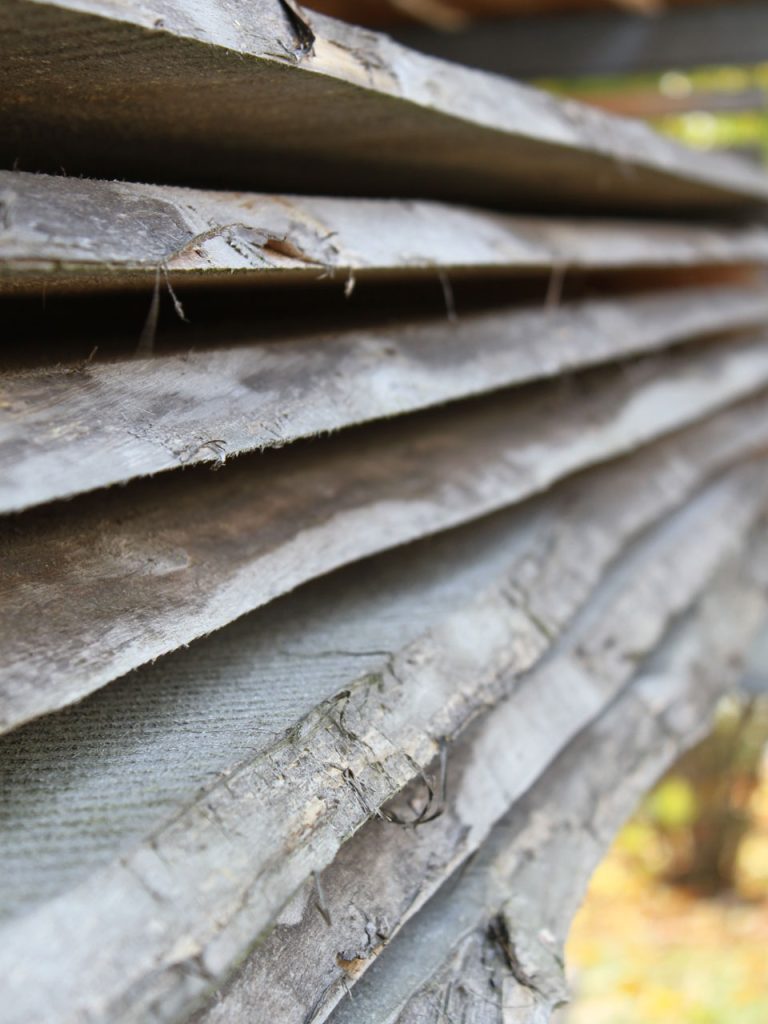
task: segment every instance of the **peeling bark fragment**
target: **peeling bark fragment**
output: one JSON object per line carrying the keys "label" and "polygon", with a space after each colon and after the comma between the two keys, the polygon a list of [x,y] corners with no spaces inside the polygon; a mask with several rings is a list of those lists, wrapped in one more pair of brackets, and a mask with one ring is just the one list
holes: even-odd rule
{"label": "peeling bark fragment", "polygon": [[[454,1017],[489,1024],[547,1024],[554,1010],[568,1000],[561,947],[590,875],[621,822],[659,774],[703,733],[718,697],[736,680],[743,654],[768,613],[765,565],[753,576],[751,564],[743,562],[722,575],[695,609],[671,628],[660,647],[616,700],[564,750],[524,797],[499,822],[477,855],[447,882],[395,938],[353,989],[354,1005],[342,1000],[328,1018],[333,1024],[429,1024]],[[230,1002],[233,1024],[248,1018]]]}
{"label": "peeling bark fragment", "polygon": [[40,289],[75,292],[153,285],[159,267],[167,270],[171,284],[307,282],[338,273],[343,283],[351,273],[360,278],[416,280],[447,273],[550,274],[552,267],[566,265],[574,271],[724,267],[768,264],[768,231],[760,224],[685,224],[513,216],[417,200],[353,199],[212,191],[118,181],[87,180],[0,170],[0,185],[6,208],[13,208],[13,229],[0,232],[0,292],[37,294]]}

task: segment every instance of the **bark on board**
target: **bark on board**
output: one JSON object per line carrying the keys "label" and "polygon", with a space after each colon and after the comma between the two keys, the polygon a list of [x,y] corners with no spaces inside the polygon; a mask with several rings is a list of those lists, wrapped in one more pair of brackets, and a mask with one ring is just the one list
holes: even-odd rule
{"label": "bark on board", "polygon": [[1,0],[0,17],[0,160],[7,166],[91,176],[303,193],[420,196],[515,207],[687,213],[704,210],[739,210],[766,202],[768,187],[761,173],[730,158],[688,151],[638,123],[616,119],[501,78],[446,63],[407,50],[383,36],[337,22],[305,9],[299,18],[289,0],[201,0],[193,5],[177,0]]}
{"label": "bark on board", "polygon": [[[481,1021],[485,1024],[543,1024],[568,995],[563,969],[563,944],[589,878],[619,826],[661,773],[705,733],[715,702],[736,680],[735,668],[766,609],[765,594],[741,593],[732,586],[709,595],[703,608],[672,633],[614,705],[580,735],[501,822],[473,861],[463,867],[407,926],[353,990],[354,1003],[346,999],[330,1017],[333,1024],[432,1024],[436,1019]],[[226,1020],[235,1024],[250,1018],[234,1012]]]}
{"label": "bark on board", "polygon": [[207,461],[217,465],[242,452],[272,447],[361,422],[405,412],[681,342],[695,336],[750,327],[768,321],[768,296],[762,287],[708,287],[573,304],[551,309],[530,309],[472,314],[454,322],[414,323],[230,347],[217,335],[217,347],[178,355],[29,369],[0,376],[0,512],[12,511],[164,470]]}
{"label": "bark on board", "polygon": [[5,729],[78,699],[126,672],[223,625],[309,579],[354,560],[480,516],[533,495],[572,471],[633,449],[755,392],[768,382],[768,347],[759,339],[661,357],[527,389],[510,399],[508,394],[311,444],[241,460],[216,475],[204,469],[149,480],[5,520],[0,538],[7,569],[0,586],[0,599],[8,611],[2,622],[2,673],[0,677],[0,727]]}
{"label": "bark on board", "polygon": [[[503,677],[511,687],[525,619],[502,585],[495,595],[483,595],[469,610],[467,624],[447,620],[428,641],[420,659],[413,648],[394,658],[390,669],[361,684],[335,728],[326,717],[338,713],[338,701],[325,708],[325,729],[315,724],[310,736],[300,728],[264,764],[238,769],[138,847],[76,889],[7,924],[0,933],[0,970],[6,981],[6,1024],[63,1021],[176,1021],[217,982],[229,974],[287,900],[312,873],[330,863],[344,841],[390,796],[432,760],[440,739],[466,724],[467,708],[461,685],[482,686],[477,659],[486,657],[484,706],[498,696]],[[683,613],[725,560],[739,550],[768,501],[763,466],[730,474],[630,550],[618,563],[561,645],[564,659],[556,672],[533,685],[544,700],[551,684],[581,693],[593,715],[632,672],[633,659],[652,649],[671,620]],[[430,721],[400,717],[399,696],[407,691],[422,695],[421,716],[437,691],[455,679],[458,689],[450,696],[445,689]],[[547,648],[547,638],[539,631],[539,653]],[[43,943],[50,956],[34,956]],[[376,715],[385,732],[366,719]]]}
{"label": "bark on board", "polygon": [[[297,757],[303,737],[327,726],[333,696],[348,687],[363,698],[397,652],[408,648],[418,664],[439,666],[440,622],[455,613],[448,629],[474,637],[477,630],[471,608],[482,592],[496,593],[501,612],[511,604],[523,612],[516,624],[518,642],[509,672],[519,672],[553,642],[624,547],[691,496],[709,478],[768,444],[768,414],[762,399],[721,415],[621,461],[583,474],[519,508],[352,567],[326,581],[321,580],[196,644],[126,677],[85,702],[12,733],[0,742],[0,862],[0,918],[22,913],[76,885],[196,800],[201,790],[242,762],[269,762],[268,751],[309,715],[290,743],[291,757]],[[495,694],[486,681],[499,645],[491,641],[469,665],[458,722]],[[404,691],[382,689],[382,701],[393,700],[404,720],[417,720],[455,697],[425,677],[435,697],[427,703],[417,682]],[[386,736],[399,727],[400,718],[375,722],[356,696],[351,707]],[[408,658],[401,653],[398,678],[409,680]],[[150,801],[146,797],[147,766],[154,774]],[[418,639],[438,628],[435,641]]]}
{"label": "bark on board", "polygon": [[416,277],[450,271],[546,271],[568,269],[614,269],[768,262],[768,229],[758,224],[743,226],[565,219],[511,216],[417,200],[319,198],[205,191],[166,186],[86,180],[0,170],[0,290],[89,289],[140,284],[165,288],[169,282],[293,282],[328,278],[335,274],[349,287],[358,275]]}
{"label": "bark on board", "polygon": [[[611,691],[604,685],[608,676],[590,667],[581,675],[567,670],[569,635],[563,643],[555,646],[550,664],[541,664],[522,680],[512,696],[478,719],[448,751],[448,787],[441,817],[414,830],[403,830],[381,821],[368,822],[342,849],[316,885],[310,882],[281,915],[280,923],[253,954],[230,985],[216,994],[195,1024],[247,1021],[257,1005],[264,1019],[277,1019],[283,1024],[318,1024],[342,1000],[387,943],[461,863],[480,849],[493,825],[541,774],[547,764],[565,742],[607,702]],[[741,655],[749,635],[768,612],[765,591],[768,559],[763,558],[763,578],[754,580],[756,567],[710,585],[709,604],[717,596],[717,611],[725,614],[731,645]],[[424,782],[417,782],[407,789],[386,809],[410,820],[424,803]],[[617,763],[608,775],[613,784],[630,783]],[[547,813],[546,800],[524,801],[536,814]],[[607,608],[598,628],[605,630],[614,612]],[[534,903],[542,914],[552,908],[544,897]],[[634,650],[623,670],[631,674],[638,651]],[[661,692],[662,702],[672,702],[674,686]],[[628,651],[634,627],[630,616],[630,635],[622,640]],[[642,614],[648,594],[633,607]],[[318,908],[318,891],[323,894],[322,913]],[[717,677],[716,686],[725,687],[725,677]],[[557,892],[557,870],[550,881]],[[583,637],[584,621],[574,635]],[[694,717],[692,734],[701,723]],[[515,811],[516,822],[525,811]],[[593,604],[590,621],[596,620]]]}
{"label": "bark on board", "polygon": [[[192,799],[202,785],[269,747],[308,713],[353,682],[384,670],[392,653],[408,645],[486,587],[497,585],[500,572],[525,589],[518,601],[551,641],[586,596],[608,564],[634,536],[689,497],[709,476],[767,446],[768,418],[763,400],[732,410],[625,460],[578,477],[532,503],[347,570],[327,583],[320,581],[192,646],[126,677],[85,703],[11,734],[0,746],[0,803],[4,825],[1,842],[0,917],[13,914],[72,885],[111,859],[116,850],[142,837]],[[151,801],[144,800],[145,763],[158,768]],[[33,810],[24,795],[31,784],[37,793]],[[66,775],[50,767],[68,763]]]}

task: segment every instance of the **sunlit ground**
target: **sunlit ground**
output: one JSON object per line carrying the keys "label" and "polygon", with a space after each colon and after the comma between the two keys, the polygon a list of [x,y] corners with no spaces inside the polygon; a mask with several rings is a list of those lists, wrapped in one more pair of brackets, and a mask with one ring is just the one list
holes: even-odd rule
{"label": "sunlit ground", "polygon": [[563,1018],[571,1024],[768,1024],[768,778],[763,774],[763,784],[754,795],[755,826],[740,848],[738,867],[738,893],[707,900],[655,880],[654,872],[664,853],[650,827],[637,820],[626,827],[594,877],[585,903],[577,916],[566,953],[575,1000]]}

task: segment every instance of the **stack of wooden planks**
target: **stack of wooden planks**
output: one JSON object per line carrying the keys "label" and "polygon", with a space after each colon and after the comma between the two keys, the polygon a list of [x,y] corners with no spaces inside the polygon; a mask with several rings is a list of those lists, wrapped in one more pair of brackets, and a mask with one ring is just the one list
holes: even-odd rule
{"label": "stack of wooden planks", "polygon": [[768,612],[768,409],[767,180],[745,165],[686,153],[639,126],[414,53],[281,0],[184,5],[174,0],[0,0],[0,303],[6,328],[0,375],[0,528],[2,532],[0,718],[0,1021],[4,1024],[314,1022],[544,1021],[566,997],[560,950],[588,876],[617,827],[662,770],[704,733],[716,700],[734,683]]}

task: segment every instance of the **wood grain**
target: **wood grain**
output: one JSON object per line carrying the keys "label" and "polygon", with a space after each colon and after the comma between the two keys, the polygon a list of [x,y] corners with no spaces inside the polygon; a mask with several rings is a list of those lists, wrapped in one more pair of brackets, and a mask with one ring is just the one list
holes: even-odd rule
{"label": "wood grain", "polygon": [[[380,956],[353,991],[353,1003],[347,997],[329,1019],[335,1024],[382,1024],[396,1020],[405,1024],[433,1024],[438,1006],[449,1019],[469,1019],[487,1024],[508,1022],[511,1007],[519,1024],[542,1024],[569,996],[563,968],[563,944],[587,883],[620,825],[664,770],[705,733],[717,699],[733,685],[749,639],[766,614],[765,581],[760,591],[745,581],[730,580],[711,590],[702,606],[673,631],[611,708],[580,734],[518,804],[502,819],[472,862],[450,880]],[[242,1022],[261,1000],[253,992],[249,1008],[231,1005],[228,1018],[213,1010],[208,1020]],[[361,874],[375,866],[362,859],[355,867]],[[376,912],[376,900],[366,905]]]}
{"label": "wood grain", "polygon": [[218,465],[243,452],[272,447],[377,418],[391,416],[675,344],[691,338],[768,322],[768,297],[762,288],[708,287],[573,304],[551,309],[516,309],[468,315],[457,321],[418,322],[230,346],[218,335],[216,347],[176,355],[52,366],[0,376],[0,512],[12,511],[138,477],[206,461]]}
{"label": "wood grain", "polygon": [[155,0],[150,7],[138,0],[3,0],[0,7],[0,155],[4,166],[68,174],[285,192],[439,198],[519,209],[665,212],[678,216],[704,210],[738,211],[764,204],[768,191],[763,175],[736,160],[685,150],[639,123],[617,119],[498,77],[425,57],[376,34],[305,11],[315,45],[305,46],[279,0],[201,0],[192,7],[181,0]]}
{"label": "wood grain", "polygon": [[353,284],[356,276],[422,277],[442,272],[596,270],[768,262],[768,229],[758,224],[739,226],[585,219],[575,220],[512,216],[422,201],[295,197],[185,189],[166,186],[97,181],[0,171],[0,290],[16,292],[63,288],[86,290],[133,285],[166,287],[168,283],[262,283],[316,281],[337,275],[343,284]]}
{"label": "wood grain", "polygon": [[697,349],[586,374],[404,420],[241,460],[217,474],[200,468],[43,508],[2,522],[0,538],[6,570],[0,589],[3,605],[0,722],[4,730],[78,699],[124,673],[223,625],[318,575],[368,555],[478,517],[538,493],[570,472],[631,450],[760,390],[768,381],[768,348],[760,335],[754,340]]}
{"label": "wood grain", "polygon": [[[396,654],[390,669],[363,681],[342,720],[335,700],[259,762],[234,771],[140,845],[78,887],[6,925],[0,934],[0,968],[8,982],[9,1021],[174,1021],[231,970],[310,872],[330,864],[342,844],[383,801],[433,759],[439,736],[451,735],[469,709],[463,688],[475,691],[478,711],[515,683],[526,660],[534,665],[550,642],[530,618],[528,638],[520,636],[527,615],[524,604],[510,604],[508,581],[466,608],[464,624],[450,616],[418,646]],[[633,672],[635,658],[654,648],[664,630],[708,584],[721,564],[736,553],[767,502],[764,467],[754,466],[728,475],[625,553],[557,647],[563,658],[541,661],[542,677],[531,674],[524,682],[546,732],[557,723],[566,730],[579,728],[578,714],[595,715]],[[406,717],[398,695],[409,692],[419,697],[417,718]],[[44,938],[52,956],[42,959],[29,955]],[[530,744],[539,757],[548,744]]]}
{"label": "wood grain", "polygon": [[[768,417],[762,396],[621,460],[581,474],[531,502],[354,566],[317,581],[222,630],[129,675],[77,705],[16,730],[0,741],[0,860],[0,918],[22,913],[84,880],[125,848],[140,841],[239,762],[254,762],[290,734],[288,759],[297,757],[303,736],[327,728],[328,702],[344,688],[350,689],[350,714],[364,715],[370,729],[373,710],[360,702],[396,652],[409,647],[417,664],[437,664],[444,641],[423,639],[449,615],[458,634],[474,630],[471,608],[479,593],[501,589],[499,610],[518,606],[516,670],[521,672],[546,644],[552,644],[623,548],[691,497],[713,475],[768,448]],[[494,640],[467,669],[467,685],[451,729],[497,693],[483,666],[497,647]],[[390,691],[397,711],[413,722],[428,712],[420,694],[424,686],[434,691],[433,711],[452,697],[427,677],[426,682]],[[414,671],[404,656],[397,677],[410,679]],[[385,718],[375,727],[387,735],[400,727]],[[383,699],[394,685],[387,670],[380,685]],[[152,764],[152,800],[146,801],[146,771]],[[36,795],[32,805],[25,795],[32,787]],[[445,682],[453,687],[455,672]]]}
{"label": "wood grain", "polygon": [[[596,682],[601,673],[589,663],[588,679],[568,671],[565,650],[573,640],[567,632],[563,642],[554,646],[551,666],[538,665],[529,676],[523,677],[512,697],[481,717],[448,749],[448,790],[441,817],[415,830],[401,830],[384,821],[371,821],[350,839],[321,877],[320,886],[329,923],[318,910],[317,885],[309,882],[283,913],[279,923],[230,984],[212,998],[208,1008],[195,1017],[196,1024],[246,1021],[256,1005],[265,1016],[273,1015],[284,1024],[319,1024],[371,967],[377,983],[376,958],[393,939],[397,958],[398,930],[416,914],[413,926],[424,937],[421,907],[471,855],[487,858],[484,844],[499,849],[498,831],[549,815],[550,800],[556,796],[558,830],[571,820],[565,791],[549,790],[549,799],[527,794],[559,750],[603,705],[608,695]],[[704,620],[697,627],[709,629],[720,645],[727,630],[728,650],[740,657],[768,611],[765,591],[743,567],[709,584]],[[672,685],[656,683],[654,697],[635,719],[634,726],[652,714],[662,718],[683,694],[691,704],[686,741],[692,743],[706,719],[703,710],[736,674],[733,663],[725,674],[715,676],[712,664],[694,692],[682,669]],[[419,780],[401,793],[388,809],[411,819],[425,800],[425,784]],[[533,907],[542,914],[560,909],[558,936],[569,917],[568,909],[537,891]],[[619,758],[605,778],[636,793],[637,775],[619,770],[626,763]],[[559,881],[568,882],[567,857],[547,863],[554,889],[560,895]],[[622,745],[626,731],[607,713],[612,725],[602,723],[597,732]],[[393,985],[388,997],[405,1000],[408,987]],[[504,900],[517,892],[504,877]],[[726,621],[714,630],[710,621],[715,613]],[[447,912],[446,932],[456,924],[456,917]],[[660,750],[654,742],[645,751],[649,759]],[[436,897],[444,911],[450,895]],[[532,823],[528,835],[542,835]],[[588,747],[582,738],[576,742],[584,752]],[[596,697],[588,712],[588,693]],[[365,1014],[365,984],[361,1013]],[[634,606],[641,613],[644,600]],[[595,727],[586,726],[593,739]]]}

